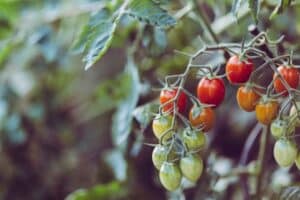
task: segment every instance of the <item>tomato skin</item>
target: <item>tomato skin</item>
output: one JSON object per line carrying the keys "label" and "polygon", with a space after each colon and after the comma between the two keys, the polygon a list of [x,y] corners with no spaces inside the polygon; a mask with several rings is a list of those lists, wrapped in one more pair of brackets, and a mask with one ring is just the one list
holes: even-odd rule
{"label": "tomato skin", "polygon": [[[164,116],[157,114],[152,123],[152,128],[153,132],[157,139],[160,139],[166,131],[170,129],[172,126],[172,124],[173,116],[171,115]],[[172,137],[173,132],[171,131],[164,136],[164,140],[167,140]]]}
{"label": "tomato skin", "polygon": [[215,106],[213,107],[216,107],[221,104],[221,103],[224,99],[225,95],[225,86],[224,81],[220,78],[214,78],[210,79],[206,77],[203,77],[199,82],[197,88],[197,95],[200,102],[207,104],[211,104]]}
{"label": "tomato skin", "polygon": [[[176,104],[172,101],[169,103],[166,102],[168,102],[173,99],[174,99],[178,91],[178,88],[164,88],[166,89],[162,89],[160,95],[160,103],[162,106],[165,102],[166,103],[168,104],[164,105],[162,109],[163,109],[164,112],[172,112],[174,107],[174,104]],[[185,93],[181,91],[178,97],[176,105],[178,110],[178,112],[184,112],[187,102],[187,97]]]}
{"label": "tomato skin", "polygon": [[[299,83],[299,76],[300,76],[299,72],[296,68],[284,66],[279,66],[278,69],[278,71],[282,76],[291,88],[297,88],[297,87]],[[274,74],[273,78],[274,80],[274,88],[277,93],[278,93],[285,92],[282,94],[286,96],[288,94],[287,90],[277,74]]]}
{"label": "tomato skin", "polygon": [[193,182],[197,182],[197,181],[200,177],[203,171],[203,163],[202,159],[194,155],[189,155],[180,159],[180,168],[183,175],[185,177],[189,180]]}
{"label": "tomato skin", "polygon": [[161,166],[167,159],[168,151],[168,147],[158,144],[158,146],[157,144],[153,150],[152,155],[152,161],[156,169],[160,170]]}
{"label": "tomato skin", "polygon": [[270,126],[271,133],[275,139],[279,139],[279,138],[284,136],[288,136],[292,135],[295,131],[295,126],[293,124],[289,125],[287,121],[280,119],[275,119],[271,124],[271,128]]}
{"label": "tomato skin", "polygon": [[178,189],[181,183],[182,175],[180,170],[178,166],[174,163],[168,162],[164,162],[161,167],[160,170],[159,175],[160,181],[165,188],[170,191],[174,191],[174,190]]}
{"label": "tomato skin", "polygon": [[292,142],[286,139],[280,139],[278,140],[277,140],[274,146],[273,153],[275,159],[279,166],[280,165],[282,167],[287,167],[293,164],[295,160],[297,157],[297,153],[298,153],[296,145]]}
{"label": "tomato skin", "polygon": [[184,130],[182,138],[189,151],[190,150],[199,150],[199,149],[204,147],[206,143],[206,138],[203,132],[199,132],[192,130],[186,130],[188,129]]}
{"label": "tomato skin", "polygon": [[276,117],[278,112],[279,106],[278,102],[274,101],[271,101],[263,102],[262,101],[258,103],[255,108],[256,116],[257,120],[261,123],[265,125],[269,125]]}
{"label": "tomato skin", "polygon": [[238,83],[243,83],[247,82],[254,68],[254,66],[251,60],[241,61],[237,55],[233,55],[235,56],[230,57],[226,65],[226,75],[229,82],[233,84]]}
{"label": "tomato skin", "polygon": [[238,89],[236,97],[239,107],[244,110],[248,112],[254,111],[255,109],[256,104],[257,104],[260,97],[260,95],[259,95],[255,92],[253,88],[245,87],[246,86],[242,86]]}
{"label": "tomato skin", "polygon": [[[213,127],[215,119],[215,115],[214,111],[210,108],[208,107],[204,108],[200,108],[196,106],[194,106],[190,109],[189,116],[189,120],[194,127],[199,127],[197,126],[203,125],[203,131],[207,132],[208,131]],[[195,114],[199,114],[195,116],[194,117],[194,113],[196,109],[200,109],[200,114],[199,112]]]}

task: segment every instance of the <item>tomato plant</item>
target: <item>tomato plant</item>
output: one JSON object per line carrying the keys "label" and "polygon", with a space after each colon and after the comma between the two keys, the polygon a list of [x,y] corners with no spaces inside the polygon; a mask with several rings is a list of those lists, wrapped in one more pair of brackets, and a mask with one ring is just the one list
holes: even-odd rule
{"label": "tomato plant", "polygon": [[[179,100],[176,100],[174,99],[177,94],[178,90],[177,88],[172,89],[170,88],[166,88],[162,90],[161,89],[160,98],[160,102],[163,106],[164,103],[163,110],[165,112],[169,112],[173,111],[174,107],[174,105],[176,105],[176,109],[180,112],[183,112],[185,109],[187,101],[187,98],[184,92],[180,92],[178,99]],[[178,102],[175,102],[176,101]]]}
{"label": "tomato plant", "polygon": [[156,115],[156,116],[152,123],[152,129],[155,136],[159,139],[161,139],[161,137],[165,137],[162,139],[167,140],[171,138],[173,133],[170,129],[172,128],[172,124],[173,118],[171,115],[163,116],[165,115]]}
{"label": "tomato plant", "polygon": [[[281,74],[282,77],[287,83],[290,87],[296,89],[299,84],[299,77],[300,75],[298,69],[295,68],[291,66],[279,66],[278,69],[279,74]],[[274,81],[274,87],[276,92],[279,93],[283,93],[283,95],[287,95],[287,89],[280,78],[281,77],[277,74],[275,73],[273,77]]]}
{"label": "tomato plant", "polygon": [[254,111],[255,109],[255,107],[259,100],[260,96],[261,95],[257,94],[253,88],[245,86],[240,86],[238,90],[236,96],[237,101],[240,108],[248,112]]}
{"label": "tomato plant", "polygon": [[249,78],[254,68],[254,66],[251,60],[240,60],[239,56],[235,55],[231,57],[230,57],[226,64],[226,74],[227,78],[232,84],[241,83],[245,83]]}
{"label": "tomato plant", "polygon": [[225,86],[223,80],[220,78],[213,78],[203,77],[199,82],[197,88],[197,95],[199,100],[203,103],[210,104],[216,107],[220,105],[224,99],[225,95]]}
{"label": "tomato plant", "polygon": [[183,141],[189,150],[199,150],[199,149],[204,147],[206,143],[206,138],[203,132],[199,131],[192,130],[190,129],[185,129],[183,133]]}
{"label": "tomato plant", "polygon": [[194,105],[190,110],[189,113],[189,120],[193,126],[197,127],[201,126],[205,132],[209,131],[213,126],[215,119],[215,115],[214,111],[210,108],[209,107],[205,108],[203,107],[199,107]]}

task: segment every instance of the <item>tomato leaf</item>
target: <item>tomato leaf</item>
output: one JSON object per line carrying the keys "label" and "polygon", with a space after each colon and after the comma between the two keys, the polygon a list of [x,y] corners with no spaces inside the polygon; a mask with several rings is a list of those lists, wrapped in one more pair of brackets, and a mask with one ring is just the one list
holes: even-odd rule
{"label": "tomato leaf", "polygon": [[233,2],[231,11],[234,16],[237,17],[238,16],[239,8],[240,10],[242,0],[234,0],[234,2]]}
{"label": "tomato leaf", "polygon": [[196,106],[193,108],[192,115],[193,119],[197,118],[200,114],[202,110],[202,108],[198,106]]}
{"label": "tomato leaf", "polygon": [[118,146],[125,141],[128,137],[131,131],[131,126],[133,118],[133,114],[132,113],[135,108],[138,101],[140,89],[140,82],[137,68],[131,56],[128,56],[128,62],[124,73],[128,75],[129,77],[129,87],[127,91],[127,95],[124,99],[119,105],[113,117],[113,124],[112,129],[113,139],[113,143],[117,146]]}
{"label": "tomato leaf", "polygon": [[127,11],[127,13],[131,16],[136,18],[140,21],[142,21],[150,24],[153,25],[161,27],[166,27],[174,25],[177,21],[165,11],[167,10],[162,9],[158,4],[150,0],[132,0]]}
{"label": "tomato leaf", "polygon": [[121,184],[118,182],[114,182],[116,181],[105,184],[97,185],[89,189],[78,189],[68,195],[65,199],[66,200],[90,200],[109,199],[116,199],[121,197],[122,193],[124,193],[124,189],[122,189]]}
{"label": "tomato leaf", "polygon": [[269,18],[272,19],[276,16],[284,11],[284,9],[285,9],[290,6],[290,5],[292,2],[292,0],[280,0],[279,2],[271,14]]}
{"label": "tomato leaf", "polygon": [[259,6],[259,0],[248,0],[249,7],[251,11],[252,16],[257,24],[258,20]]}
{"label": "tomato leaf", "polygon": [[125,181],[127,177],[127,170],[128,166],[122,151],[120,150],[122,149],[115,149],[105,153],[104,158],[105,158],[105,162],[109,165],[113,172],[116,179],[120,181]]}
{"label": "tomato leaf", "polygon": [[153,102],[137,107],[133,112],[133,115],[135,119],[139,122],[140,126],[144,129],[145,128],[150,124],[153,119],[153,117],[152,113],[153,113],[157,112],[158,108],[158,105]]}

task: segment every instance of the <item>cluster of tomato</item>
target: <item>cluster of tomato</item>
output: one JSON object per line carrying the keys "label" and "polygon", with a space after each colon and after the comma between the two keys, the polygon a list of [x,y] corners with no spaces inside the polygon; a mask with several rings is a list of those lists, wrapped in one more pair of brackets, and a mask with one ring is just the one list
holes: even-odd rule
{"label": "cluster of tomato", "polygon": [[[152,126],[155,135],[159,140],[161,144],[156,145],[152,154],[152,159],[155,166],[159,171],[160,180],[163,186],[169,190],[174,190],[179,187],[183,176],[189,180],[195,182],[200,178],[203,170],[203,161],[197,152],[205,146],[206,139],[204,133],[210,130],[214,124],[215,114],[213,109],[220,105],[224,99],[225,95],[225,85],[222,78],[210,73],[199,81],[197,88],[197,101],[191,100],[195,103],[190,109],[188,117],[188,127],[181,131],[176,130],[175,126],[177,121],[173,118],[178,114],[181,119],[181,114],[186,108],[188,96],[179,88],[164,88],[160,94],[160,100],[162,111],[154,118]],[[266,95],[262,93],[262,88],[259,88],[249,79],[254,70],[254,63],[249,59],[242,59],[238,56],[234,55],[226,62],[226,76],[230,83],[236,85],[242,85],[238,88],[236,96],[239,107],[248,112],[255,111],[257,120],[264,125],[270,125],[272,122],[272,134],[281,139],[277,141],[274,147],[274,155],[277,162],[282,166],[286,166],[290,163],[284,155],[286,153],[292,155],[293,163],[296,159],[298,150],[295,145],[285,137],[287,130],[292,131],[284,126],[280,118],[276,119],[279,109],[279,102],[276,98],[272,98],[268,91]],[[280,66],[277,69],[280,74],[274,73],[273,80],[273,88],[279,95],[286,96],[288,93],[284,83],[282,83],[282,78],[292,88],[297,88],[299,81],[299,73],[297,69],[291,66]],[[179,151],[174,150],[174,142],[177,136],[182,141],[183,151]],[[277,161],[279,156],[283,161]],[[300,165],[300,155],[299,157],[299,167]]]}

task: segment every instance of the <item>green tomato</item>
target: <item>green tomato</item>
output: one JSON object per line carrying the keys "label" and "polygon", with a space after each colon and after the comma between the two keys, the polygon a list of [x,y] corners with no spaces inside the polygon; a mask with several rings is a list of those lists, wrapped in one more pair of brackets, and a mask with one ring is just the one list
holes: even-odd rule
{"label": "green tomato", "polygon": [[156,168],[156,169],[160,170],[161,166],[167,159],[168,152],[168,148],[169,147],[165,146],[158,144],[158,146],[157,144],[153,150],[152,155],[152,161],[154,165]]}
{"label": "green tomato", "polygon": [[288,125],[287,121],[279,119],[274,120],[271,124],[271,134],[275,137],[273,138],[278,139],[283,136],[287,135]]}
{"label": "green tomato", "polygon": [[183,135],[183,141],[186,145],[189,150],[197,150],[204,147],[206,143],[206,138],[203,132],[198,132],[193,130],[187,129],[185,129]]}
{"label": "green tomato", "polygon": [[188,155],[188,156],[181,158],[180,163],[180,168],[183,175],[185,177],[189,180],[193,182],[197,182],[197,181],[200,177],[203,171],[203,163],[202,159],[196,156],[192,155]]}
{"label": "green tomato", "polygon": [[286,139],[279,139],[275,144],[274,146],[273,153],[275,159],[279,166],[280,165],[282,167],[287,167],[293,164],[297,156],[297,149],[295,143],[292,142]]}
{"label": "green tomato", "polygon": [[[169,115],[165,116],[161,115],[158,114],[153,121],[152,126],[153,132],[155,136],[159,139],[162,137],[164,133],[172,127],[172,124],[173,116]],[[171,138],[174,132],[173,131],[170,131],[164,136],[163,140],[165,141]]]}
{"label": "green tomato", "polygon": [[295,160],[295,163],[299,171],[300,169],[300,152],[299,152]]}
{"label": "green tomato", "polygon": [[174,163],[168,162],[164,162],[161,167],[160,170],[159,175],[160,181],[165,188],[170,191],[173,191],[179,188],[181,183],[182,175],[178,166]]}

